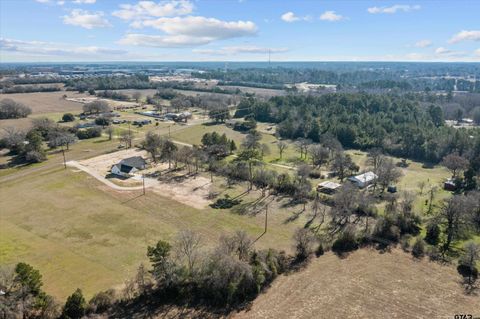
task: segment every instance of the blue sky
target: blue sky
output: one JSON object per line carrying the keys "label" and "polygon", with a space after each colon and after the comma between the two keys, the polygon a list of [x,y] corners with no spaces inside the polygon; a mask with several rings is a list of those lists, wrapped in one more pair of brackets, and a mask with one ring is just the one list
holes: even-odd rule
{"label": "blue sky", "polygon": [[265,61],[270,50],[272,61],[480,61],[480,1],[368,1],[356,0],[344,1],[228,0],[168,0],[164,1],[112,0],[0,0],[0,62],[103,61]]}

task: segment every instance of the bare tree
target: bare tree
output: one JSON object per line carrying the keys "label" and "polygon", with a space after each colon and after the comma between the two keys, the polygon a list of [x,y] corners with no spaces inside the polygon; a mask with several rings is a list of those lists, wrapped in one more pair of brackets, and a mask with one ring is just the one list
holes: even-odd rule
{"label": "bare tree", "polygon": [[467,268],[466,279],[466,284],[470,287],[472,287],[476,279],[476,274],[475,276],[477,262],[480,261],[480,245],[472,241],[469,241],[464,246],[464,252],[459,261],[460,266]]}
{"label": "bare tree", "polygon": [[119,138],[120,142],[124,143],[126,148],[131,148],[132,146],[133,136],[134,138],[133,132],[130,130],[125,130],[127,131],[122,131]]}
{"label": "bare tree", "polygon": [[277,145],[277,146],[279,153],[279,157],[281,160],[283,156],[283,152],[288,148],[288,143],[287,143],[283,141],[279,140],[276,145]]}
{"label": "bare tree", "polygon": [[106,128],[105,131],[106,132],[108,136],[108,140],[111,141],[113,137],[114,129],[110,126]]}
{"label": "bare tree", "polygon": [[333,160],[331,164],[331,169],[337,173],[340,180],[342,181],[348,176],[359,170],[359,168],[353,161],[349,155],[346,155],[343,151],[339,151],[341,152],[338,152],[334,155]]}
{"label": "bare tree", "polygon": [[139,102],[141,97],[141,93],[137,91],[136,91],[132,94],[132,98],[138,103]]}
{"label": "bare tree", "polygon": [[184,260],[187,266],[187,271],[190,276],[196,272],[195,268],[200,257],[200,250],[202,246],[202,241],[201,236],[197,233],[193,231],[189,230],[183,230],[178,233],[175,241],[174,246],[178,260]]}
{"label": "bare tree", "polygon": [[161,153],[164,141],[164,139],[160,134],[150,131],[146,133],[145,139],[142,143],[142,147],[151,155],[153,161],[156,163]]}
{"label": "bare tree", "polygon": [[469,162],[467,159],[461,156],[457,153],[453,153],[444,157],[442,161],[442,165],[443,165],[452,172],[452,178],[456,178],[458,173],[468,168]]}
{"label": "bare tree", "polygon": [[398,181],[402,174],[399,168],[397,168],[392,159],[385,158],[380,161],[377,165],[376,173],[378,177],[376,183],[380,185],[382,193],[389,185]]}
{"label": "bare tree", "polygon": [[319,168],[327,163],[329,158],[329,153],[328,149],[320,145],[314,145],[310,147],[310,153],[312,164],[315,167],[319,167]]}

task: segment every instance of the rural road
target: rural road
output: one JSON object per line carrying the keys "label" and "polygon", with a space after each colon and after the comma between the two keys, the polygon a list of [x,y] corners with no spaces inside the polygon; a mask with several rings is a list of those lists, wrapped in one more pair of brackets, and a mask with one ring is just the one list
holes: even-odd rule
{"label": "rural road", "polygon": [[[67,166],[73,167],[83,171],[95,178],[99,181],[113,189],[121,191],[129,191],[142,190],[144,186],[134,186],[130,187],[126,186],[120,186],[110,181],[103,176],[76,161],[67,161]],[[145,178],[145,188],[155,186],[159,183],[155,179]]]}

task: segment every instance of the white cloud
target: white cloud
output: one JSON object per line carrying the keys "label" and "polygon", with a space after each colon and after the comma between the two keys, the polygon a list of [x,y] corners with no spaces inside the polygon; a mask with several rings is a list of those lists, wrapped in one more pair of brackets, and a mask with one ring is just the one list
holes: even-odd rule
{"label": "white cloud", "polygon": [[446,47],[439,47],[435,50],[435,54],[439,55],[437,56],[455,57],[465,56],[466,54],[465,52],[461,51],[457,51],[445,48]]}
{"label": "white cloud", "polygon": [[281,19],[286,22],[290,23],[302,20],[305,21],[309,21],[313,18],[312,17],[307,15],[307,16],[300,17],[295,15],[294,13],[290,11],[291,12],[287,12],[282,15],[281,14]]}
{"label": "white cloud", "polygon": [[468,31],[466,30],[462,30],[462,31],[454,35],[449,41],[449,43],[457,43],[463,41],[469,40],[474,41],[480,41],[480,30],[472,30]]}
{"label": "white cloud", "polygon": [[474,53],[475,55],[480,57],[480,48],[476,50],[475,51]]}
{"label": "white cloud", "polygon": [[368,8],[367,11],[372,14],[378,14],[382,13],[389,14],[393,14],[399,11],[408,12],[416,10],[418,10],[422,7],[419,5],[392,5],[394,6],[386,7],[376,7],[376,6]]}
{"label": "white cloud", "polygon": [[73,56],[81,58],[86,58],[91,57],[95,58],[104,56],[119,55],[124,55],[128,53],[127,51],[115,49],[92,46],[82,46],[80,47],[69,45],[37,41],[25,41],[12,39],[0,38],[0,51],[8,52],[23,55],[27,54],[34,56],[49,56],[54,57]]}
{"label": "white cloud", "polygon": [[64,24],[74,25],[75,26],[79,26],[88,29],[103,27],[107,27],[111,26],[108,20],[104,18],[104,13],[100,11],[91,13],[87,11],[79,9],[73,9],[69,15],[63,16],[63,20]]}
{"label": "white cloud", "polygon": [[320,16],[320,20],[329,21],[338,21],[340,20],[345,19],[342,15],[336,14],[335,11],[326,11]]}
{"label": "white cloud", "polygon": [[421,41],[417,41],[414,46],[420,48],[425,48],[431,46],[433,44],[431,40],[419,40]]}
{"label": "white cloud", "polygon": [[96,0],[74,0],[73,2],[77,4],[92,4],[96,3]]}
{"label": "white cloud", "polygon": [[174,0],[170,1],[163,1],[156,3],[152,1],[139,1],[136,5],[126,4],[120,4],[120,10],[115,11],[111,14],[124,20],[142,20],[153,17],[164,17],[192,14],[194,6],[192,2],[185,0]]}
{"label": "white cloud", "polygon": [[200,16],[189,16],[185,17],[161,18],[134,22],[134,26],[138,28],[143,27],[151,27],[162,31],[166,34],[160,35],[132,34],[127,34],[119,42],[119,44],[161,47],[172,47],[191,46],[207,44],[214,41],[255,35],[257,31],[256,25],[250,21],[224,21],[213,18],[208,18]]}
{"label": "white cloud", "polygon": [[64,0],[59,0],[58,2],[57,0],[57,5],[62,6],[66,3],[65,2]]}
{"label": "white cloud", "polygon": [[35,0],[36,2],[41,3],[50,3],[50,0]]}
{"label": "white cloud", "polygon": [[196,53],[210,55],[225,55],[246,54],[268,54],[269,51],[274,54],[275,53],[287,52],[289,48],[270,48],[254,46],[248,45],[250,46],[232,46],[224,47],[220,49],[194,49],[193,52]]}

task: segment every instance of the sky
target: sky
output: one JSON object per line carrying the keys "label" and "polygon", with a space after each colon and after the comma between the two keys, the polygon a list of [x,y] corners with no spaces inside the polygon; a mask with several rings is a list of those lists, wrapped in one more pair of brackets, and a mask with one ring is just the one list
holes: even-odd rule
{"label": "sky", "polygon": [[271,61],[443,61],[480,62],[480,1],[442,0],[393,1],[333,0],[164,0],[160,1],[112,0],[0,0],[0,62],[69,62],[92,61],[267,61],[270,55]]}

